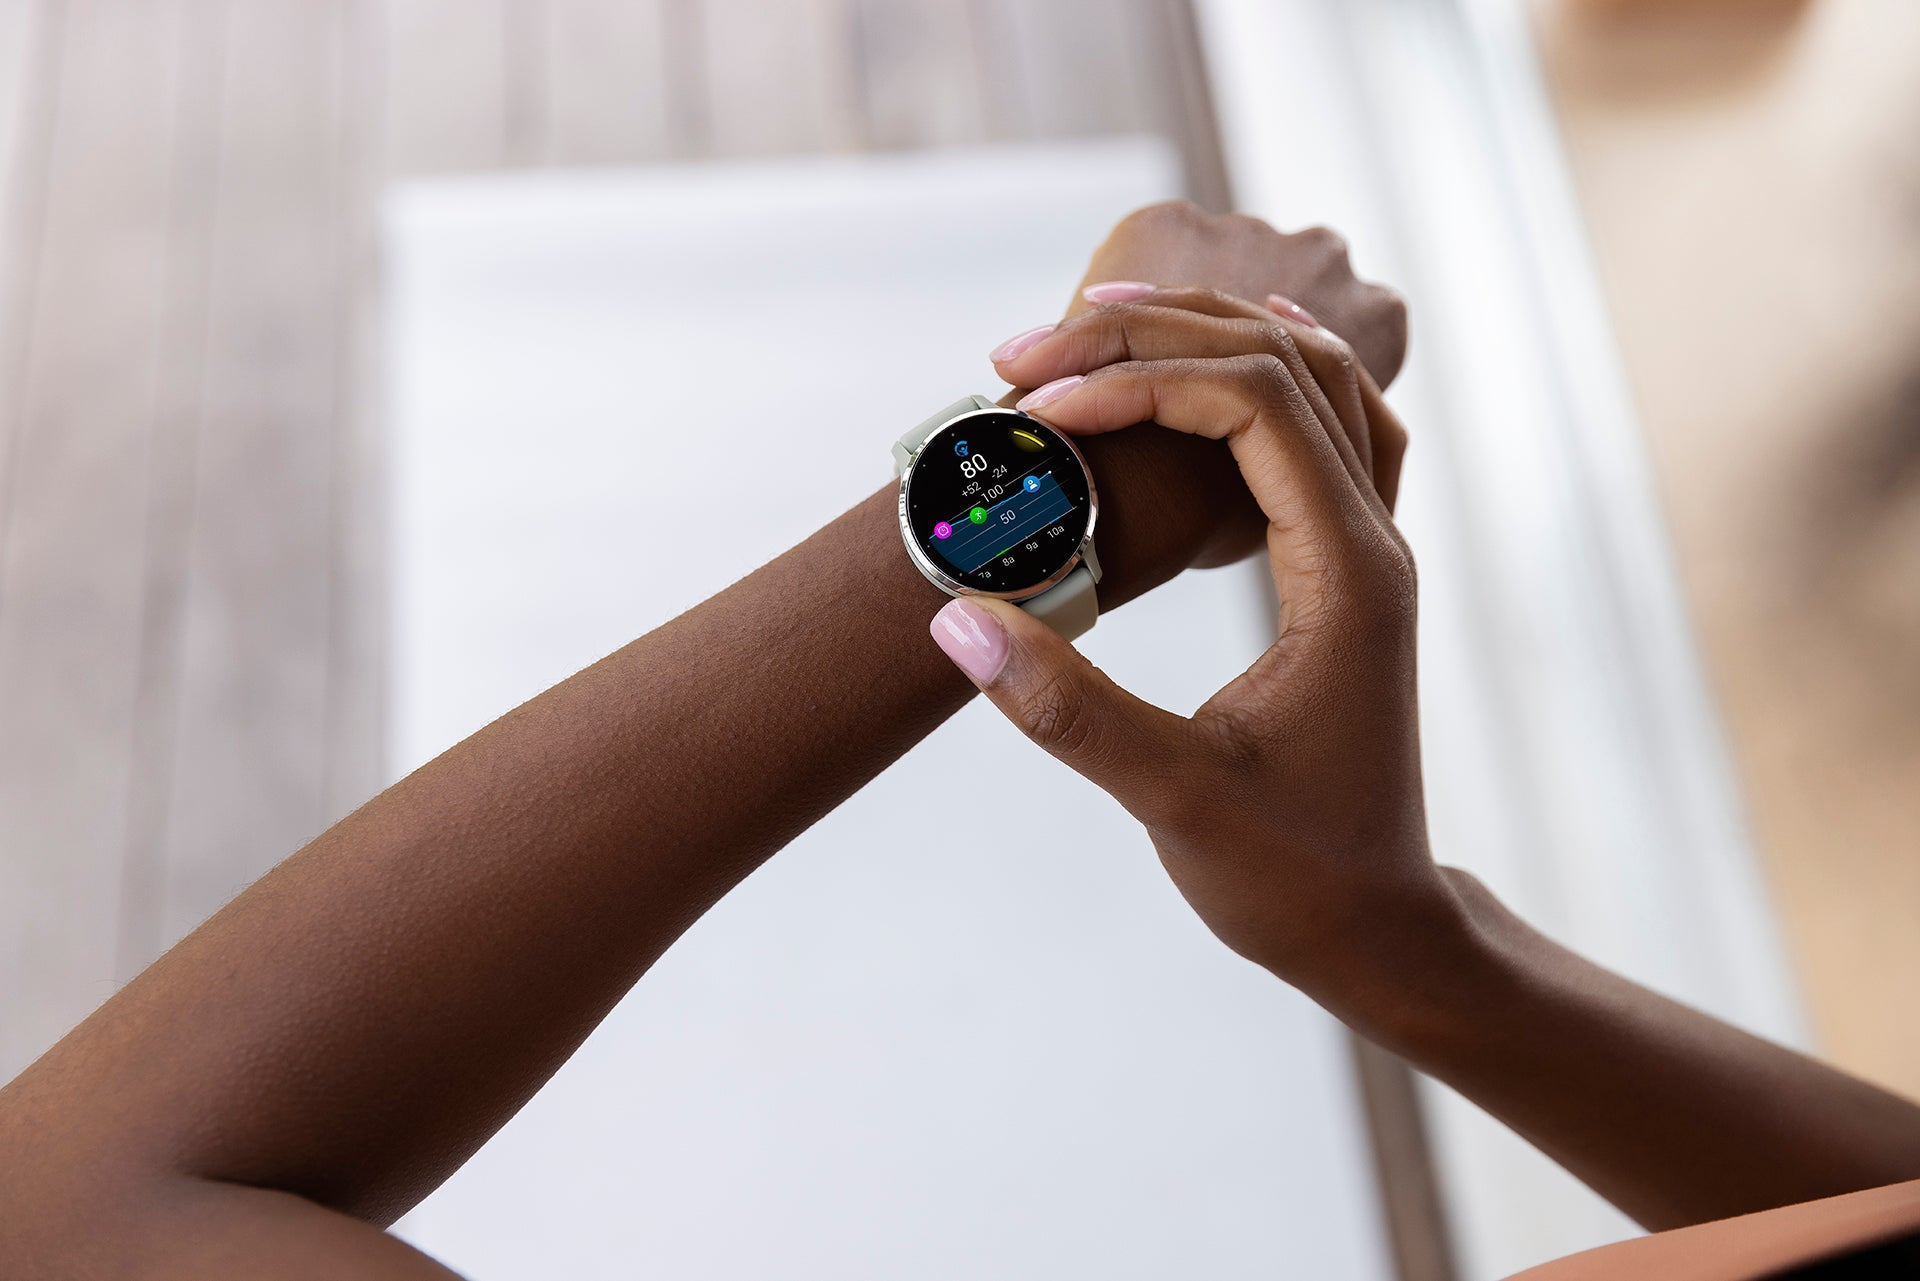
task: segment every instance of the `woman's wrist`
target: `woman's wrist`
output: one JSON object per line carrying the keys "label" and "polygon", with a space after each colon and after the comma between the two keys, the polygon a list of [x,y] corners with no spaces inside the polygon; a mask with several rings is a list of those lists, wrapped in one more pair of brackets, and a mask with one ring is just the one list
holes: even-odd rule
{"label": "woman's wrist", "polygon": [[1372,945],[1351,949],[1351,959],[1320,983],[1307,987],[1308,994],[1360,1034],[1422,1067],[1448,1062],[1484,1031],[1487,1013],[1511,1004],[1525,973],[1520,953],[1527,928],[1478,879],[1454,867],[1435,867],[1433,879],[1380,911],[1368,927]]}
{"label": "woman's wrist", "polygon": [[1168,581],[1196,563],[1222,564],[1251,553],[1258,545],[1265,522],[1249,496],[1227,449],[1217,442],[1177,434],[1148,423],[1079,441],[1099,492],[1100,510],[1096,540],[1104,573],[1098,593],[1102,611],[1112,609]]}
{"label": "woman's wrist", "polygon": [[[1097,595],[1103,613],[1142,595],[1197,563],[1219,564],[1251,553],[1257,547],[1265,522],[1250,497],[1225,446],[1146,424],[1079,441],[1101,501],[1096,535],[1103,575]],[[856,508],[860,522],[885,549],[893,581],[905,583],[915,599],[928,602],[927,618],[945,597],[913,568],[898,534],[897,485],[889,483]]]}

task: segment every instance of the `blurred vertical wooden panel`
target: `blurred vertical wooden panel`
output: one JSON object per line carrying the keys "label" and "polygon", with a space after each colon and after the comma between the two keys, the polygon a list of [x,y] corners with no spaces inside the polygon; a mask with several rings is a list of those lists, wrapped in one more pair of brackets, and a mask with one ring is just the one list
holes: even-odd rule
{"label": "blurred vertical wooden panel", "polygon": [[386,181],[416,174],[492,169],[533,158],[525,153],[546,147],[549,107],[542,97],[555,78],[540,55],[538,40],[550,23],[546,0],[359,0],[351,6],[338,141],[340,170],[336,176],[336,375],[329,503],[328,653],[324,769],[320,813],[329,822],[361,803],[383,784],[385,456],[381,402],[382,303],[379,258],[379,206]]}
{"label": "blurred vertical wooden panel", "polygon": [[872,147],[893,148],[975,142],[984,139],[988,132],[974,25],[967,0],[923,0],[909,5],[893,0],[860,0],[854,9],[857,67],[866,142]]}
{"label": "blurred vertical wooden panel", "polygon": [[1029,136],[1047,138],[1147,131],[1153,124],[1152,102],[1162,91],[1158,82],[1165,73],[1165,61],[1141,35],[1142,18],[1139,6],[1119,0],[1049,0],[1044,4],[1020,0],[993,0],[988,16],[999,33],[1001,55],[1010,63]]}
{"label": "blurred vertical wooden panel", "polygon": [[340,123],[349,9],[300,0],[244,0],[228,10],[226,75],[205,354],[203,409],[197,451],[197,502],[187,549],[175,759],[166,831],[160,937],[169,943],[322,828],[324,808],[333,438],[340,401],[339,330],[343,288],[338,237],[341,197]]}
{"label": "blurred vertical wooden panel", "polygon": [[712,130],[711,92],[703,35],[706,25],[702,15],[705,0],[658,0],[661,5],[663,49],[667,73],[669,141],[672,155],[683,158],[705,156]]}
{"label": "blurred vertical wooden panel", "polygon": [[1163,71],[1149,79],[1159,96],[1153,108],[1158,130],[1172,140],[1181,156],[1187,196],[1207,210],[1225,213],[1236,206],[1214,103],[1210,76],[1191,0],[1134,0],[1143,15],[1136,32],[1142,60],[1156,59]]}
{"label": "blurred vertical wooden panel", "polygon": [[0,529],[4,529],[12,449],[17,426],[18,390],[27,337],[26,312],[37,260],[44,207],[44,180],[51,123],[52,55],[59,47],[59,14],[43,4],[22,1],[0,7]]}
{"label": "blurred vertical wooden panel", "polygon": [[546,161],[558,164],[628,163],[663,158],[672,153],[677,94],[670,75],[667,47],[669,29],[661,0],[547,0],[544,42],[547,136]]}
{"label": "blurred vertical wooden panel", "polygon": [[1202,206],[1220,212],[1234,204],[1204,59],[1190,0],[1067,0],[1061,3],[1033,4],[1018,0],[966,0],[975,39],[976,76],[985,136],[1045,138],[1135,132],[1157,133],[1174,144],[1182,159],[1186,194]]}
{"label": "blurred vertical wooden panel", "polygon": [[222,38],[229,0],[186,0],[186,29],[173,160],[172,195],[163,230],[168,242],[165,305],[159,321],[158,364],[150,438],[143,575],[139,601],[139,636],[130,740],[131,752],[117,937],[116,977],[127,979],[158,951],[164,868],[164,835],[175,776],[175,738],[183,689],[180,680],[188,543],[197,493],[195,470],[201,421],[214,194],[218,184],[220,111],[226,52]]}
{"label": "blurred vertical wooden panel", "polygon": [[775,5],[762,0],[708,0],[701,8],[701,40],[707,71],[708,150],[715,155],[770,155],[855,149],[863,145],[861,114],[856,90],[854,20],[850,0],[787,0]]}
{"label": "blurred vertical wooden panel", "polygon": [[332,427],[326,753],[322,819],[332,823],[383,787],[384,690],[386,475],[381,413],[381,327],[379,201],[385,177],[382,155],[387,122],[385,24],[378,20],[380,0],[351,0],[346,40],[338,131],[339,163],[335,229],[338,301],[336,312],[337,404]]}
{"label": "blurred vertical wooden panel", "polygon": [[66,12],[57,62],[52,144],[45,176],[45,218],[25,321],[31,328],[13,408],[15,438],[0,545],[0,841],[0,903],[9,916],[0,932],[0,1079],[9,1076],[112,990],[140,633],[149,449],[167,276],[169,207],[186,9],[178,0],[75,0]]}
{"label": "blurred vertical wooden panel", "polygon": [[503,63],[504,165],[527,166],[543,163],[547,159],[551,133],[549,81],[553,69],[548,56],[553,17],[551,0],[506,0],[502,42]]}
{"label": "blurred vertical wooden panel", "polygon": [[[4,568],[14,455],[23,432],[26,405],[22,387],[29,343],[29,324],[42,234],[57,55],[61,48],[59,15],[42,4],[17,3],[0,8],[0,636],[9,631]],[[0,1079],[5,1080],[33,1051],[33,1035],[56,1020],[28,1012],[41,1004],[34,962],[48,940],[28,938],[29,923],[43,911],[25,892],[37,880],[28,860],[46,857],[14,839],[33,830],[25,814],[7,815],[32,798],[0,771]],[[0,720],[0,770],[15,757],[3,744],[14,729]],[[9,1034],[8,1026],[21,1018],[38,1025],[21,1034]],[[0,693],[0,715],[8,706]]]}
{"label": "blurred vertical wooden panel", "polygon": [[387,74],[385,150],[386,168],[396,174],[487,169],[506,163],[509,152],[509,41],[526,17],[513,11],[518,0],[382,0],[384,63]]}
{"label": "blurred vertical wooden panel", "polygon": [[37,47],[47,18],[43,4],[27,0],[12,0],[0,6],[0,208],[12,187],[12,171],[17,162],[18,138],[23,122],[36,114],[34,101],[38,88],[36,62],[44,50]]}
{"label": "blurred vertical wooden panel", "polygon": [[1403,1059],[1355,1034],[1348,1034],[1354,1070],[1366,1122],[1380,1204],[1397,1281],[1454,1281],[1457,1275],[1450,1232],[1415,1073]]}
{"label": "blurred vertical wooden panel", "polygon": [[1016,139],[1032,136],[1031,112],[1011,48],[1014,34],[1002,0],[966,0],[974,57],[974,74],[979,90],[985,136],[991,140]]}

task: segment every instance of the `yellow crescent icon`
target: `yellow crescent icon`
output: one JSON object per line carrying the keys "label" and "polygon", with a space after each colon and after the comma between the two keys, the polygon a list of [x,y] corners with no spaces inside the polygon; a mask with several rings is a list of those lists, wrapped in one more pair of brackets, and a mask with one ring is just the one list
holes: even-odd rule
{"label": "yellow crescent icon", "polygon": [[1012,429],[1011,433],[1017,446],[1024,450],[1033,451],[1045,450],[1046,442],[1036,435],[1022,429]]}

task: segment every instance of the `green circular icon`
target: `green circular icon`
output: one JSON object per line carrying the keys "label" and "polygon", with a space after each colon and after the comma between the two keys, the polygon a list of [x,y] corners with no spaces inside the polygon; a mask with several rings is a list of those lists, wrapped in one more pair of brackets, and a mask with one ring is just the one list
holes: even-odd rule
{"label": "green circular icon", "polygon": [[971,509],[969,514],[969,518],[973,524],[980,524],[984,523],[987,517],[986,509],[976,506]]}

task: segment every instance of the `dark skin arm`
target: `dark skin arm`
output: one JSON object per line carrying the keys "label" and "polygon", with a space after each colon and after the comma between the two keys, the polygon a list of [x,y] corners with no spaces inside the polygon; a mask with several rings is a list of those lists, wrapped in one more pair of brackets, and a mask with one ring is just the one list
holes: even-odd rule
{"label": "dark skin arm", "polygon": [[[945,599],[911,568],[900,546],[890,484],[815,535],[717,596],[513,711],[397,784],[275,869],[138,977],[0,1093],[0,1274],[102,1276],[310,1275],[445,1276],[444,1270],[378,1231],[451,1173],[537,1089],[668,946],[739,880],[918,741],[974,694],[927,639],[927,622]],[[1102,608],[1112,609],[1197,561],[1230,560],[1258,539],[1259,519],[1219,445],[1144,428],[1105,439],[1088,456],[1101,485]],[[1388,376],[1398,366],[1405,328],[1397,298],[1354,280],[1325,236],[1283,237],[1262,225],[1168,205],[1130,217],[1094,258],[1090,280],[1190,270],[1198,281],[1257,298],[1277,289],[1352,324]],[[876,470],[892,433],[875,424]]]}
{"label": "dark skin arm", "polygon": [[1190,717],[1179,717],[1127,695],[1044,627],[996,602],[953,601],[942,614],[980,612],[955,657],[1007,715],[1041,745],[1109,792],[1146,826],[1173,881],[1220,939],[1498,1117],[1648,1228],[1678,1227],[1920,1178],[1920,1106],[1628,982],[1534,932],[1469,875],[1436,865],[1427,844],[1416,717],[1414,564],[1376,477],[1396,474],[1402,433],[1327,335],[1228,301],[1170,290],[1076,319],[1000,367],[1005,378],[1045,386],[1025,403],[1031,412],[1092,444],[1105,432],[1150,418],[1170,429],[1227,441],[1263,511],[1280,615],[1270,651]]}

